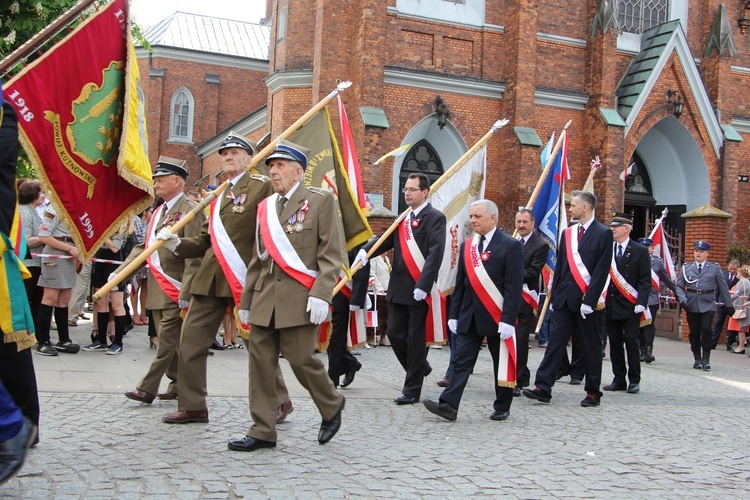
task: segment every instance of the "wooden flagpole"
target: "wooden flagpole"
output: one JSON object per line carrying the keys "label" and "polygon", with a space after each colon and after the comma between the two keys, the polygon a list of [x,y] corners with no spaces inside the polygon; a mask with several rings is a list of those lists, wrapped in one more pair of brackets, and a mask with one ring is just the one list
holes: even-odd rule
{"label": "wooden flagpole", "polygon": [[[509,122],[506,118],[495,122],[489,131],[465,153],[446,171],[432,184],[429,191],[434,191],[445,182],[474,154],[490,139],[495,132],[504,126]],[[412,211],[408,207],[379,238],[366,254],[368,259],[395,230],[403,219]],[[350,278],[347,275],[337,284],[333,291],[333,297],[339,292]],[[351,275],[353,275],[362,267],[360,263],[356,263],[351,269]]]}
{"label": "wooden flagpole", "polygon": [[[267,146],[253,156],[247,168],[249,171],[273,151],[279,140],[288,138],[322,109],[338,94],[350,86],[351,82],[346,81],[341,83],[330,93],[279,135],[275,140],[270,142]],[[92,297],[95,302],[126,278],[139,269],[150,255],[163,246],[165,240],[156,240],[147,248],[95,293]],[[176,223],[168,228],[172,234],[176,234],[191,221],[226,189],[229,181],[225,181],[213,191],[200,203]]]}

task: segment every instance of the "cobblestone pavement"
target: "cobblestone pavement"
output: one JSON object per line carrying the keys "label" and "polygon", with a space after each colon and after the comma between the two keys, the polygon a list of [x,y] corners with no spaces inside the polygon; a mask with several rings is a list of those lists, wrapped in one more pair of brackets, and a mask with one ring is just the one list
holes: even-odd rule
{"label": "cobblestone pavement", "polygon": [[[491,421],[492,380],[490,355],[483,349],[464,396],[457,421],[450,423],[427,412],[422,405],[396,406],[391,399],[398,395],[403,373],[389,347],[360,350],[363,366],[351,387],[341,390],[348,400],[340,433],[324,447],[316,443],[320,418],[309,396],[297,383],[286,362],[282,362],[296,409],[280,427],[278,448],[250,453],[229,452],[225,442],[243,436],[250,422],[247,401],[247,353],[243,350],[217,352],[209,361],[210,424],[167,425],[160,422],[161,415],[176,409],[176,401],[141,405],[122,396],[142,377],[155,351],[146,349],[145,329],[140,327],[127,335],[124,355],[108,356],[95,352],[49,358],[35,355],[42,410],[41,439],[18,477],[0,489],[1,498],[310,498],[393,497],[612,498],[740,498],[750,494],[750,462],[746,434],[750,389],[750,359],[720,350],[713,355],[711,373],[693,370],[687,343],[657,338],[654,365],[644,365],[640,394],[606,393],[599,408],[581,408],[583,388],[559,381],[548,406],[522,397],[515,400],[507,422]],[[448,364],[449,349],[429,350],[434,372],[426,379],[423,397],[436,399],[441,391],[435,384]],[[534,347],[529,358],[532,371],[538,366],[544,351]],[[74,330],[74,339],[84,342],[88,331],[83,326]],[[603,381],[608,384],[611,374],[608,358],[604,363]]]}

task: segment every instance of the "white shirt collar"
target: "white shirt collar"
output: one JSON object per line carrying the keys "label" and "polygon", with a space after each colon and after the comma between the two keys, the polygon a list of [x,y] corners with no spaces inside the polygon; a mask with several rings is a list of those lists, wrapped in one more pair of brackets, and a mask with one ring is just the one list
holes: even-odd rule
{"label": "white shirt collar", "polygon": [[287,199],[287,203],[288,201],[293,195],[296,191],[298,187],[300,184],[300,182],[298,182],[293,185],[285,195],[282,195]]}
{"label": "white shirt collar", "polygon": [[524,246],[525,245],[531,237],[532,233],[529,233],[527,236],[523,237],[519,237],[519,241],[523,241]]}
{"label": "white shirt collar", "polygon": [[622,248],[623,254],[630,240],[629,236],[628,238],[621,243],[614,242]]}
{"label": "white shirt collar", "polygon": [[493,228],[492,230],[485,235],[484,234],[485,240],[485,247],[486,249],[486,244],[491,240],[495,233],[497,229],[498,228]]}
{"label": "white shirt collar", "polygon": [[180,198],[182,195],[182,193],[179,193],[178,195],[174,197],[170,200],[165,202],[165,203],[167,207],[167,212],[170,211]]}
{"label": "white shirt collar", "polygon": [[243,170],[240,174],[230,180],[230,181],[232,184],[232,186],[236,186],[237,184],[247,171],[245,170]]}
{"label": "white shirt collar", "polygon": [[424,203],[415,209],[411,210],[414,215],[414,217],[417,217],[418,215],[424,208],[427,204],[429,202],[425,201],[425,203]]}

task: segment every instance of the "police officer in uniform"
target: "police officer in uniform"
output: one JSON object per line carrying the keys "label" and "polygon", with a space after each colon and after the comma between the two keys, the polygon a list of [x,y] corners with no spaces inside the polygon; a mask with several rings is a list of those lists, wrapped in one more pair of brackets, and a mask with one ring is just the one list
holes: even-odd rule
{"label": "police officer in uniform", "polygon": [[676,292],[679,300],[685,310],[690,331],[689,339],[694,357],[694,369],[710,370],[710,354],[712,346],[712,323],[715,311],[715,295],[718,290],[722,303],[727,304],[727,315],[731,316],[734,312],[728,286],[718,263],[706,261],[712,245],[705,241],[699,240],[694,243],[694,261],[683,265],[676,282]]}

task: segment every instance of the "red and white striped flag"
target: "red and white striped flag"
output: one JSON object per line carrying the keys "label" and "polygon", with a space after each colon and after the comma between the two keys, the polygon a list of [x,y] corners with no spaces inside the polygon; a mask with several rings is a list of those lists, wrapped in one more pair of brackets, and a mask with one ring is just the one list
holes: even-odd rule
{"label": "red and white striped flag", "polygon": [[661,216],[657,221],[649,237],[653,242],[654,254],[661,258],[664,262],[666,270],[672,280],[676,280],[676,272],[667,241],[666,236],[663,230],[663,221],[667,214],[668,211],[666,207]]}
{"label": "red and white striped flag", "polygon": [[631,164],[620,174],[619,178],[623,184],[624,184],[627,177],[628,176],[632,174],[632,171],[635,164]]}
{"label": "red and white striped flag", "polygon": [[367,211],[359,163],[347,115],[340,95],[337,95],[338,105],[341,123],[343,158],[345,168],[348,176],[352,191],[355,195],[356,200],[363,211]]}

